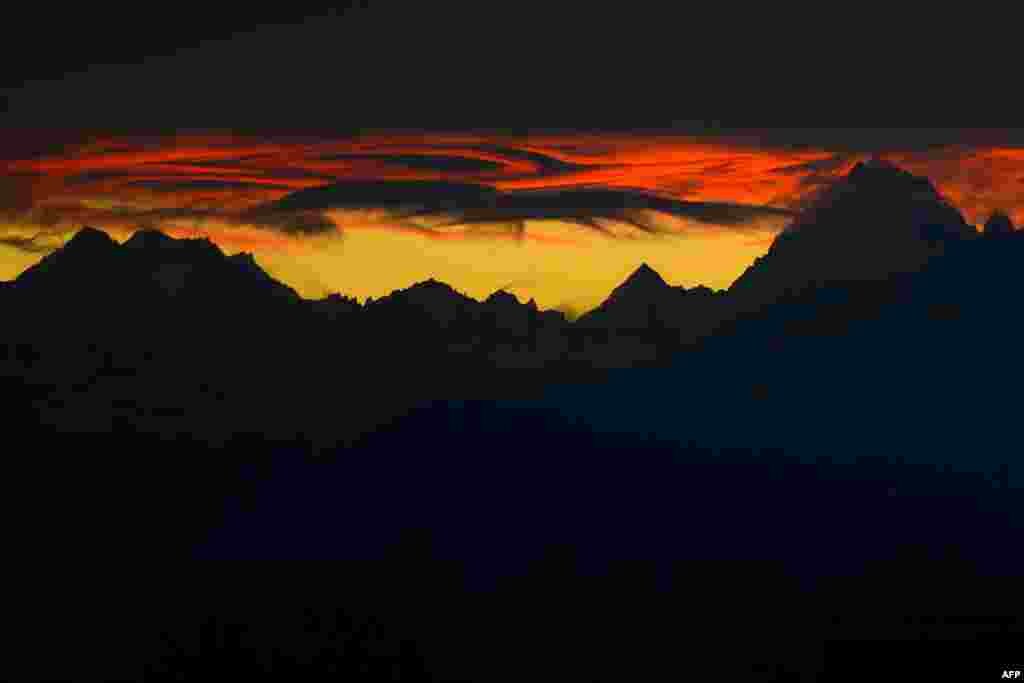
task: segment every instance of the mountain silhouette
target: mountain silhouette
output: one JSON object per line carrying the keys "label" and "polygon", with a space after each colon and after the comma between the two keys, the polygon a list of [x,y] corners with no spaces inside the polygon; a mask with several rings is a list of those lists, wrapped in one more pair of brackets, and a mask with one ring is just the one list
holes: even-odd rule
{"label": "mountain silhouette", "polygon": [[533,300],[524,304],[507,292],[495,292],[481,303],[445,284],[431,279],[366,303],[360,317],[367,330],[392,330],[381,343],[404,345],[405,350],[395,352],[409,357],[408,341],[413,339],[418,352],[432,358],[462,359],[467,362],[494,369],[508,367],[558,370],[564,363],[565,336],[570,326],[564,315],[555,311],[540,311]]}
{"label": "mountain silhouette", "polygon": [[[61,313],[60,329],[79,323],[106,337],[145,338],[152,346],[160,333],[197,349],[200,337],[190,337],[188,330],[203,329],[213,345],[227,345],[229,339],[262,337],[286,349],[298,341],[282,339],[290,329],[309,344],[388,356],[394,368],[455,363],[480,368],[527,367],[554,372],[633,366],[667,361],[683,349],[706,340],[735,320],[757,318],[762,329],[792,328],[795,314],[805,327],[815,303],[804,303],[799,315],[775,305],[808,292],[852,304],[845,314],[833,307],[812,322],[818,329],[844,330],[848,319],[872,315],[882,304],[952,279],[933,274],[966,266],[963,257],[950,257],[924,275],[919,275],[932,260],[975,240],[977,233],[928,181],[878,159],[856,165],[849,173],[810,201],[767,251],[725,292],[671,286],[645,262],[596,308],[570,323],[560,311],[540,311],[534,302],[523,304],[506,292],[495,292],[482,303],[432,278],[364,304],[338,294],[308,302],[264,272],[250,254],[225,255],[209,240],[178,240],[156,231],[138,231],[121,246],[100,230],[86,228],[5,287],[4,297],[25,317],[43,306]],[[486,188],[410,183],[397,195],[414,197],[423,207],[429,198],[474,207],[477,200],[492,205],[496,194]],[[343,184],[288,195],[303,208],[356,201],[368,193],[383,191],[375,185]],[[989,234],[1009,234],[1004,222],[994,216]],[[127,334],[118,333],[130,318],[146,325]],[[873,293],[852,293],[856,284],[873,287]],[[939,303],[928,310],[951,310],[949,305]],[[914,287],[904,286],[905,277],[913,277]]]}
{"label": "mountain silhouette", "polygon": [[[15,289],[30,295],[47,293],[65,299],[107,294],[119,299],[144,299],[149,296],[187,299],[191,305],[207,307],[214,302],[231,301],[233,306],[246,307],[250,298],[267,296],[284,301],[298,301],[298,295],[290,288],[269,277],[255,262],[250,255],[240,254],[227,258],[216,245],[207,239],[175,239],[155,230],[139,230],[121,246],[101,230],[86,227],[74,235],[66,244],[24,271],[13,283]],[[111,302],[96,301],[96,306],[106,306]]]}
{"label": "mountain silhouette", "polygon": [[1015,231],[1012,221],[1009,216],[1001,212],[995,212],[984,225],[983,232],[985,236],[1003,236],[1011,234]]}
{"label": "mountain silhouette", "polygon": [[[317,301],[304,301],[292,289],[269,276],[248,253],[226,256],[208,239],[175,239],[155,230],[137,231],[121,246],[103,231],[86,227],[64,245],[21,274],[14,282],[4,284],[26,312],[42,304],[65,309],[76,315],[99,316],[109,326],[130,307],[138,317],[161,319],[160,327],[197,324],[200,319],[213,330],[223,326],[229,318],[245,327],[264,325],[262,321],[280,316],[313,324],[326,317],[335,322],[347,320],[360,330],[347,330],[354,337],[366,332],[388,345],[414,330],[417,342],[456,345],[476,340],[482,351],[506,338],[521,341],[543,327],[565,328],[568,323],[560,312],[539,310],[534,302],[521,303],[512,295],[499,291],[481,303],[432,278],[362,305],[347,296],[333,295]],[[84,298],[92,303],[86,310],[80,306]]]}
{"label": "mountain silhouette", "polygon": [[388,295],[376,300],[368,308],[375,311],[400,308],[405,309],[409,315],[420,314],[445,326],[454,325],[463,316],[468,317],[472,315],[471,310],[479,303],[444,283],[431,278],[404,289],[395,291]]}
{"label": "mountain silhouette", "polygon": [[518,338],[525,338],[529,337],[533,328],[543,324],[565,324],[564,319],[556,312],[552,312],[554,317],[550,315],[546,316],[542,315],[536,304],[532,299],[525,304],[521,303],[516,296],[503,290],[498,290],[490,295],[483,303],[483,317],[496,328],[504,327],[509,333]]}
{"label": "mountain silhouette", "polygon": [[915,272],[950,245],[977,237],[977,232],[948,201],[944,199],[927,178],[918,177],[886,161],[874,159],[868,162],[860,162],[845,176],[818,194],[773,242],[767,254],[757,259],[730,287],[732,297],[755,304],[830,282],[864,282],[879,281],[901,273]]}
{"label": "mountain silhouette", "polygon": [[139,230],[132,235],[123,245],[130,249],[147,250],[170,249],[177,249],[184,248],[187,243],[172,238],[157,230]]}
{"label": "mountain silhouette", "polygon": [[659,274],[644,262],[618,287],[612,293],[612,299],[627,296],[643,295],[643,293],[662,292],[668,285]]}
{"label": "mountain silhouette", "polygon": [[[528,367],[556,372],[641,365],[667,361],[682,349],[707,338],[739,315],[753,315],[778,327],[790,313],[758,313],[781,298],[831,285],[842,290],[849,283],[878,283],[890,288],[900,274],[914,274],[951,245],[970,241],[978,234],[929,182],[883,161],[875,160],[855,166],[848,175],[818,195],[727,292],[670,286],[645,262],[612,292],[602,304],[570,323],[560,311],[539,311],[534,303],[523,304],[506,292],[497,292],[481,303],[436,280],[426,280],[362,305],[340,294],[309,302],[265,273],[249,254],[226,256],[209,240],[177,240],[156,231],[138,231],[121,246],[101,231],[87,227],[8,286],[17,302],[13,307],[26,313],[44,306],[63,311],[65,329],[72,319],[116,337],[127,309],[148,330],[131,332],[153,344],[158,330],[191,346],[198,343],[186,330],[202,328],[217,339],[280,337],[289,328],[322,344],[394,357],[392,365],[434,364],[426,358],[483,368]],[[446,187],[438,196],[430,183],[413,183],[399,195],[459,202],[487,195],[491,203],[494,193],[475,187]],[[352,201],[375,188],[342,184],[338,187],[294,194],[290,200],[310,207],[326,201]],[[859,317],[881,304],[843,293],[830,295],[857,302]],[[816,325],[844,329],[839,313],[818,319]],[[283,348],[294,342],[279,340]]]}
{"label": "mountain silhouette", "polygon": [[48,283],[56,286],[58,282],[63,281],[69,286],[71,280],[77,280],[77,285],[86,287],[93,283],[105,281],[106,269],[112,266],[119,250],[119,245],[107,233],[92,227],[86,226],[77,232],[64,246],[45,256],[37,263],[29,267],[18,276],[12,285],[19,289],[30,287],[44,287]]}
{"label": "mountain silhouette", "polygon": [[[226,256],[213,243],[141,231],[122,244],[87,228],[0,290],[5,325],[0,352],[0,393],[9,443],[3,501],[12,519],[7,552],[55,568],[49,610],[32,601],[18,633],[34,624],[47,650],[67,644],[97,670],[95,680],[131,680],[211,670],[294,679],[344,666],[417,680],[519,680],[555,659],[570,680],[636,680],[636,661],[649,663],[642,677],[720,672],[741,657],[755,679],[820,678],[822,642],[887,634],[910,640],[976,638],[950,622],[909,623],[905,615],[997,611],[1017,597],[1024,558],[1008,541],[1022,530],[1015,405],[1024,376],[1013,341],[1024,334],[1017,310],[1024,237],[1000,219],[980,237],[928,182],[880,161],[859,165],[813,201],[728,292],[672,286],[644,263],[596,309],[574,323],[501,290],[480,301],[432,279],[364,303],[338,293],[310,302],[267,275],[249,254]],[[198,569],[187,586],[178,560],[187,557],[341,559],[318,579],[305,567],[293,577],[229,567],[217,581]],[[143,592],[124,589],[125,572],[67,577],[68,558],[106,558],[142,577]],[[718,646],[680,659],[678,635],[683,627]],[[90,596],[69,596],[72,586],[89,585]],[[266,585],[289,585],[277,601]],[[113,675],[98,652],[123,667]]]}
{"label": "mountain silhouette", "polygon": [[334,323],[354,315],[361,311],[362,307],[354,297],[348,297],[337,293],[333,293],[321,299],[311,301],[310,304],[315,314],[328,320],[329,322]]}
{"label": "mountain silhouette", "polygon": [[705,287],[686,288],[671,286],[653,269],[644,262],[596,308],[580,317],[575,324],[576,329],[607,332],[615,335],[644,336],[669,349],[675,349],[700,337],[714,328],[725,309],[722,294]]}

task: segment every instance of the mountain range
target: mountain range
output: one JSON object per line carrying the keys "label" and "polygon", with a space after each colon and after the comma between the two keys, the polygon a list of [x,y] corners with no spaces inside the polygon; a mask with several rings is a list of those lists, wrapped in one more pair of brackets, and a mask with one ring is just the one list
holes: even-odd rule
{"label": "mountain range", "polygon": [[[3,497],[9,555],[34,560],[47,588],[31,593],[16,633],[41,633],[48,653],[11,647],[38,670],[56,644],[77,657],[54,658],[53,679],[148,680],[183,672],[295,679],[311,670],[333,680],[340,670],[392,680],[399,665],[404,680],[522,680],[556,663],[564,680],[648,680],[722,677],[722,661],[755,681],[818,678],[821,643],[859,637],[974,638],[984,629],[937,620],[908,622],[905,615],[998,611],[1019,598],[1021,510],[1016,403],[1024,377],[1015,343],[1024,333],[1018,298],[1024,236],[1001,214],[977,231],[926,180],[873,160],[814,197],[764,255],[726,291],[671,286],[644,264],[598,307],[573,321],[500,290],[480,302],[432,279],[362,304],[340,294],[309,301],[267,275],[249,254],[225,255],[215,244],[142,230],[122,244],[88,227],[12,282],[0,283],[0,393],[7,434]],[[294,571],[226,567],[220,577],[176,562],[185,557],[373,559]],[[363,637],[344,631],[362,613]],[[84,559],[110,560],[91,576]],[[706,650],[708,629],[723,635]]]}
{"label": "mountain range", "polygon": [[[351,374],[353,364],[329,359],[364,356],[405,386],[421,382],[428,397],[434,380],[451,389],[465,381],[489,392],[505,384],[471,380],[508,368],[538,386],[566,377],[599,376],[603,370],[669,363],[683,350],[743,337],[754,339],[753,330],[846,330],[850,320],[871,318],[896,303],[940,317],[963,313],[967,300],[990,301],[1006,289],[1002,280],[1023,240],[1005,215],[995,215],[980,233],[927,181],[880,160],[857,164],[848,175],[813,197],[790,225],[727,291],[671,286],[644,263],[599,306],[573,321],[501,291],[479,302],[434,279],[361,303],[339,294],[308,301],[266,274],[249,254],[226,255],[208,239],[174,239],[156,231],[140,231],[120,245],[102,231],[87,227],[0,290],[8,332],[6,375],[13,377],[61,377],[83,354],[65,347],[84,345],[137,379],[136,368],[185,368],[234,377],[226,384],[251,384],[261,374],[272,386],[300,373],[283,367],[296,361]],[[15,346],[39,357],[29,373],[13,361]],[[296,394],[315,394],[319,391],[294,387]],[[89,377],[88,362],[76,372]]]}

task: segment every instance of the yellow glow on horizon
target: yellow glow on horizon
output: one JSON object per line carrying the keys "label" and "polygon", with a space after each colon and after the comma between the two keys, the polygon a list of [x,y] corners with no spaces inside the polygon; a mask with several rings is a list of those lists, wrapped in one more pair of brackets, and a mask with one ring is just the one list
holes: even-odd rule
{"label": "yellow glow on horizon", "polygon": [[[781,224],[767,224],[736,233],[674,218],[665,219],[685,227],[685,233],[649,235],[608,221],[609,231],[620,236],[612,238],[581,225],[555,220],[526,220],[524,236],[517,238],[511,227],[499,224],[483,226],[479,233],[467,233],[457,225],[449,231],[433,231],[413,225],[400,226],[381,213],[359,215],[353,212],[333,216],[343,228],[338,233],[302,238],[282,236],[255,227],[208,225],[202,229],[184,222],[158,226],[175,238],[209,237],[227,254],[250,252],[270,275],[291,286],[304,298],[319,298],[336,292],[365,301],[367,297],[378,298],[428,279],[439,279],[478,301],[503,288],[524,302],[533,298],[540,308],[566,310],[579,314],[597,306],[640,264],[645,262],[660,273],[669,284],[689,287],[704,285],[716,289],[727,288],[757,256],[763,254]],[[43,256],[0,244],[0,279],[11,280]],[[56,248],[76,232],[70,228],[62,233],[48,232],[46,239]],[[103,227],[119,243],[128,239],[135,229]],[[18,235],[32,237],[34,226],[19,226]]]}
{"label": "yellow glow on horizon", "polygon": [[[141,227],[159,228],[173,237],[209,237],[226,253],[249,252],[271,274],[311,299],[338,291],[365,301],[434,277],[479,300],[502,288],[525,300],[534,298],[540,307],[584,311],[597,305],[644,261],[674,285],[727,288],[768,246],[786,221],[784,212],[849,170],[859,157],[829,149],[763,148],[750,141],[670,136],[584,133],[532,135],[450,133],[427,136],[400,132],[369,133],[350,139],[261,138],[220,134],[99,140],[52,155],[0,161],[0,279],[11,280],[86,224],[101,228],[121,242]],[[615,211],[582,212],[590,226],[559,219],[521,221],[497,211],[490,222],[458,225],[459,207],[426,216],[403,216],[388,208],[325,212],[337,231],[314,210],[276,213],[267,205],[299,189],[319,187],[338,181],[380,182],[397,180],[469,183],[508,193],[572,188],[649,193],[682,201],[743,205],[720,226],[653,211],[636,211],[626,220],[609,218]],[[929,179],[960,209],[969,222],[981,225],[995,209],[1007,210],[1016,224],[1024,223],[1024,206],[1016,189],[1024,182],[1024,149],[995,147],[885,152],[893,162]],[[327,229],[318,235],[288,233]]]}
{"label": "yellow glow on horizon", "polygon": [[647,236],[635,239],[613,239],[589,232],[580,226],[552,221],[527,221],[526,233],[576,240],[571,244],[555,246],[546,241],[527,238],[522,240],[485,238],[435,239],[411,232],[349,226],[340,237],[323,240],[317,247],[285,255],[275,251],[256,252],[257,260],[274,276],[292,285],[305,297],[317,297],[337,291],[364,301],[368,297],[377,298],[433,277],[480,301],[501,288],[525,302],[533,297],[541,309],[567,309],[582,313],[595,307],[638,266],[645,262],[660,273],[669,284],[689,287],[703,285],[718,289],[727,288],[757,256],[763,255],[776,230],[768,226],[759,231],[732,233],[710,230],[683,235]]}

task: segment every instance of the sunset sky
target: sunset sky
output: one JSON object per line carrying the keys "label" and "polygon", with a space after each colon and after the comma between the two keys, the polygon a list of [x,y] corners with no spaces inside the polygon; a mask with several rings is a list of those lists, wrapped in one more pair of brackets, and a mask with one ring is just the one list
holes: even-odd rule
{"label": "sunset sky", "polygon": [[[433,276],[479,299],[502,287],[539,305],[579,312],[597,304],[641,262],[648,262],[672,284],[726,288],[768,245],[803,200],[873,153],[927,177],[976,225],[998,209],[1024,223],[1024,130],[1008,128],[932,128],[919,111],[952,111],[947,93],[953,72],[929,57],[927,70],[902,59],[871,69],[868,59],[911,49],[905,38],[874,29],[871,46],[834,46],[818,32],[791,35],[765,30],[749,39],[736,29],[691,31],[655,12],[575,11],[410,8],[392,3],[347,3],[347,7],[315,16],[211,16],[180,8],[157,35],[142,30],[149,17],[94,8],[66,16],[61,29],[29,7],[22,26],[47,26],[48,49],[28,58],[11,45],[1,48],[0,100],[0,279],[11,279],[87,223],[122,239],[140,227],[155,227],[177,236],[208,236],[228,252],[251,251],[267,270],[310,298],[333,292],[374,298]],[[396,201],[410,181],[469,184],[516,198],[519,208],[558,190],[558,210],[471,217],[457,209],[412,216],[407,205],[320,206],[295,212],[267,211],[272,202],[307,188],[368,181],[394,184]],[[655,198],[660,208],[614,211],[582,205],[594,189]],[[719,56],[738,42],[765,59],[731,70]],[[811,56],[828,52],[833,78],[813,80],[803,67]],[[881,119],[906,123],[876,128]]]}
{"label": "sunset sky", "polygon": [[[566,133],[529,135],[382,132],[337,139],[281,135],[274,139],[219,134],[159,136],[96,137],[53,153],[5,161],[0,278],[11,279],[86,224],[101,227],[123,240],[139,227],[156,227],[176,236],[208,236],[227,252],[250,251],[271,272],[310,298],[338,291],[364,300],[434,276],[479,299],[502,287],[543,306],[582,310],[595,305],[633,269],[646,260],[673,284],[727,287],[757,255],[761,255],[804,198],[845,172],[866,154],[826,149],[771,147],[737,139],[701,139],[695,136]],[[325,208],[317,213],[327,221],[311,229],[281,219],[264,220],[259,208],[301,189],[352,181],[439,181],[477,184],[526,197],[537,191],[595,189],[634,191],[685,202],[678,213],[647,212],[644,230],[614,216],[579,222],[570,217],[536,215],[514,230],[499,219],[468,224],[458,220],[418,222],[389,207]],[[913,172],[928,176],[973,224],[981,224],[995,210],[1007,210],[1018,224],[1024,220],[1024,148],[951,146],[936,149],[887,152],[883,155]],[[726,218],[700,209],[723,204],[733,209]]]}

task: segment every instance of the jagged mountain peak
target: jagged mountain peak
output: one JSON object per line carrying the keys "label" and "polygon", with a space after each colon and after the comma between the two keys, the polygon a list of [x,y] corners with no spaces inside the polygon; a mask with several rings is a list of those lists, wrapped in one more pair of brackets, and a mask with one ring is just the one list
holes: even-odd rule
{"label": "jagged mountain peak", "polygon": [[519,305],[520,303],[516,296],[504,290],[498,290],[488,296],[484,303],[491,305]]}
{"label": "jagged mountain peak", "polygon": [[158,230],[148,229],[136,231],[124,244],[125,247],[131,249],[154,249],[165,248],[177,245],[178,241]]}
{"label": "jagged mountain peak", "polygon": [[874,179],[899,177],[900,178],[913,177],[913,175],[893,162],[881,157],[872,157],[866,160],[857,162],[847,174],[847,178],[854,180]]}
{"label": "jagged mountain peak", "polygon": [[28,287],[47,282],[55,283],[73,280],[80,286],[87,278],[94,278],[97,273],[103,273],[118,255],[121,246],[104,231],[86,225],[61,247],[48,254],[39,261],[22,272],[14,281],[18,287]]}
{"label": "jagged mountain peak", "polygon": [[[389,303],[408,303],[427,306],[438,305],[446,306],[448,302],[455,304],[478,303],[446,283],[432,277],[425,280],[417,282],[407,288],[396,290],[385,296],[372,301],[375,306],[383,305]],[[370,299],[366,303],[371,304]]]}
{"label": "jagged mountain peak", "polygon": [[195,238],[174,238],[159,230],[153,229],[143,229],[135,232],[123,245],[126,249],[153,254],[168,252],[188,250],[192,252],[223,256],[224,254],[216,244],[207,237]]}
{"label": "jagged mountain peak", "polygon": [[110,248],[118,246],[117,242],[104,231],[90,226],[84,226],[69,240],[64,245],[59,251],[91,251],[97,249],[109,250]]}
{"label": "jagged mountain peak", "polygon": [[944,201],[941,195],[932,183],[927,177],[918,176],[885,159],[874,158],[865,162],[858,162],[840,183],[841,188],[847,190],[856,190],[862,193],[882,194],[891,196],[904,195],[918,201]]}
{"label": "jagged mountain peak", "polygon": [[611,329],[663,329],[674,325],[689,332],[702,329],[707,322],[710,310],[706,304],[713,290],[699,287],[689,290],[679,286],[670,286],[649,264],[643,263],[596,308],[579,317],[575,323],[582,328],[605,327]]}
{"label": "jagged mountain peak", "polygon": [[991,216],[985,224],[983,231],[985,235],[1004,235],[1012,233],[1015,229],[1011,219],[1006,213],[997,211]]}
{"label": "jagged mountain peak", "polygon": [[646,263],[642,263],[617,289],[623,291],[645,291],[653,289],[659,289],[669,287],[661,275]]}
{"label": "jagged mountain peak", "polygon": [[228,257],[231,260],[237,263],[249,266],[257,265],[254,257],[251,253],[245,252],[240,252]]}
{"label": "jagged mountain peak", "polygon": [[859,163],[844,177],[839,179],[813,199],[775,240],[766,255],[760,258],[730,287],[730,292],[770,301],[781,291],[796,290],[818,283],[885,279],[895,274],[918,271],[933,256],[943,252],[949,245],[976,237],[977,230],[966,222],[960,212],[940,194],[927,178],[915,175],[882,158]]}
{"label": "jagged mountain peak", "polygon": [[639,278],[655,278],[659,281],[663,281],[660,275],[656,270],[651,267],[644,261],[631,275],[629,279],[631,280]]}
{"label": "jagged mountain peak", "polygon": [[426,280],[415,283],[407,289],[401,291],[412,294],[425,292],[451,294],[459,294],[455,289],[446,283],[431,277]]}
{"label": "jagged mountain peak", "polygon": [[15,281],[21,287],[30,289],[38,287],[54,292],[62,292],[69,296],[97,294],[127,287],[132,292],[139,293],[154,285],[165,293],[177,295],[192,287],[197,292],[225,294],[257,286],[292,299],[299,297],[294,290],[276,281],[258,266],[250,254],[228,257],[209,239],[176,239],[156,230],[139,230],[123,244],[119,244],[104,231],[86,226],[65,244],[22,273]]}

